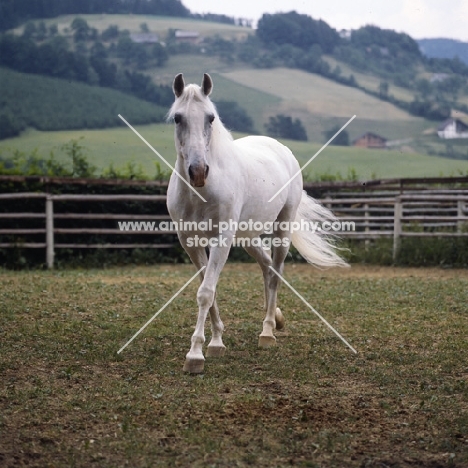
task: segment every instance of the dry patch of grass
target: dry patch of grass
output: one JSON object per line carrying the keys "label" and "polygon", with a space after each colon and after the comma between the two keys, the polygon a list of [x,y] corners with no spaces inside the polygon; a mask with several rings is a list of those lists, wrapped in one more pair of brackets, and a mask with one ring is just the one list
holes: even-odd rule
{"label": "dry patch of grass", "polygon": [[115,352],[193,275],[193,267],[164,265],[106,270],[19,273],[2,271],[0,297],[0,376],[0,465],[45,467],[198,466],[434,467],[468,466],[467,337],[468,272],[464,271],[362,267],[324,272],[300,264],[287,266],[285,276],[358,350],[356,357],[317,320],[287,288],[280,289],[280,302],[287,319],[286,331],[278,334],[278,347],[259,351],[256,343],[263,317],[263,296],[260,271],[254,264],[227,265],[218,287],[219,304],[226,329],[225,340],[229,353],[222,359],[207,359],[204,376],[183,375],[181,369],[196,319],[196,284],[192,284],[119,356]]}

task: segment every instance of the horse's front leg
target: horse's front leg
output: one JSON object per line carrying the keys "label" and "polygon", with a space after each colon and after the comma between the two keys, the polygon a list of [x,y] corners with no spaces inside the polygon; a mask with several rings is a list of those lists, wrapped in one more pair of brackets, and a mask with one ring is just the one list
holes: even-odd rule
{"label": "horse's front leg", "polygon": [[[222,341],[222,336],[224,329],[224,325],[220,317],[219,309],[216,300],[216,295],[213,303],[209,310],[211,324],[212,336],[211,340],[208,346],[206,355],[209,357],[219,357],[224,356],[226,349]],[[208,263],[208,259],[206,251],[204,247],[195,246],[189,245],[186,238],[183,234],[179,233],[179,238],[184,248],[197,270],[199,270],[204,266],[206,267]],[[205,271],[200,272],[200,282],[202,283],[205,275]]]}
{"label": "horse's front leg", "polygon": [[208,356],[218,356],[224,354],[224,345],[222,342],[222,332],[224,328],[220,319],[218,310],[215,306],[215,296],[216,286],[222,269],[227,259],[232,241],[232,236],[220,245],[211,248],[209,257],[207,267],[204,271],[204,278],[201,285],[198,290],[197,299],[199,310],[197,322],[195,330],[191,340],[191,346],[190,350],[187,354],[183,370],[190,373],[201,373],[204,369],[204,358],[202,348],[205,341],[204,325],[208,314],[211,308],[211,315],[213,335],[212,340],[208,348]]}

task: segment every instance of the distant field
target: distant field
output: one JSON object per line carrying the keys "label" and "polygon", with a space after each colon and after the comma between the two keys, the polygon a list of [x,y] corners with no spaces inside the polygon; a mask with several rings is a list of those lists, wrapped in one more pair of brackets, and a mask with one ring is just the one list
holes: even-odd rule
{"label": "distant field", "polygon": [[222,74],[227,78],[239,83],[277,96],[287,101],[287,105],[304,106],[310,113],[339,117],[349,117],[356,114],[367,119],[384,120],[396,120],[413,121],[418,119],[399,109],[389,103],[383,102],[356,89],[336,83],[318,75],[307,73],[302,71],[283,68],[277,68],[273,70],[269,69],[242,70]]}
{"label": "distant field", "polygon": [[[16,138],[0,141],[0,154],[9,154],[8,149],[17,149],[28,154],[37,148],[39,154],[48,157],[50,150],[54,152],[58,160],[66,160],[67,158],[60,150],[60,146],[72,139],[84,138],[79,142],[87,149],[86,154],[89,160],[100,170],[107,168],[112,164],[116,168],[122,168],[130,161],[142,167],[147,174],[151,176],[155,173],[155,161],[160,159],[126,126],[104,130],[82,130],[76,131],[42,132],[31,130]],[[167,159],[174,162],[175,155],[172,126],[164,124],[137,126],[138,130],[151,145],[156,149]]]}
{"label": "distant field", "polygon": [[[355,78],[359,85],[374,92],[378,92],[380,84],[383,80],[379,77],[368,74],[361,73],[353,69],[345,63],[341,62],[330,56],[324,56],[324,60],[330,64],[332,68],[339,66],[343,76],[348,76],[352,74]],[[410,102],[414,99],[414,94],[409,90],[405,88],[399,87],[389,83],[389,94],[400,100]]]}
{"label": "distant field", "polygon": [[[185,18],[167,17],[148,15],[120,15],[98,14],[96,15],[65,15],[55,18],[45,20],[46,25],[49,26],[53,24],[57,25],[61,34],[66,33],[65,29],[69,28],[72,21],[78,16],[86,20],[90,27],[103,31],[111,25],[117,25],[121,30],[126,29],[132,32],[141,32],[141,24],[146,23],[150,32],[156,33],[165,39],[170,29],[196,30],[203,36],[213,36],[218,34],[227,39],[241,39],[250,34],[254,34],[254,30],[248,28],[219,23],[198,20]],[[24,27],[16,28],[16,32],[21,32]]]}
{"label": "distant field", "polygon": [[[349,171],[355,171],[361,180],[377,177],[382,178],[393,177],[448,176],[468,173],[468,161],[455,160],[419,154],[382,150],[369,150],[351,147],[339,147],[329,146],[319,155],[309,167],[311,177],[326,173],[335,175],[339,173],[345,178]],[[116,167],[123,167],[129,161],[140,164],[150,177],[155,173],[154,163],[159,159],[131,130],[125,127],[113,128],[115,129],[50,132],[27,131],[20,137],[0,142],[0,153],[7,154],[7,148],[20,150],[28,153],[37,148],[40,154],[47,157],[51,150],[56,152],[59,160],[66,157],[57,149],[63,144],[73,139],[84,137],[81,143],[87,148],[90,161],[100,169],[107,168],[111,163]],[[173,163],[175,159],[172,125],[167,124],[157,124],[153,125],[138,126],[137,130],[167,159]],[[320,144],[304,142],[285,141],[302,164],[309,160],[320,148]]]}
{"label": "distant field", "polygon": [[371,131],[379,134],[388,139],[403,139],[418,135],[428,128],[434,127],[434,123],[429,122],[421,118],[415,117],[387,102],[383,102],[355,88],[345,86],[316,75],[297,70],[278,68],[276,69],[262,69],[238,70],[222,73],[223,77],[246,87],[276,96],[282,100],[280,105],[274,109],[274,113],[282,113],[300,118],[306,128],[310,140],[325,142],[322,131],[332,128],[337,124],[341,126],[353,115],[357,115],[356,119],[347,130],[352,139],[367,131]]}

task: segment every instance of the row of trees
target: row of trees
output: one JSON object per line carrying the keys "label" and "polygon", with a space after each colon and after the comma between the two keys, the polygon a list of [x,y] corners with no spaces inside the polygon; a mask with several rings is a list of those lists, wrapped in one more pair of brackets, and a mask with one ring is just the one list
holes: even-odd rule
{"label": "row of trees", "polygon": [[[101,42],[97,41],[90,47],[71,49],[66,39],[62,36],[54,36],[44,42],[39,44],[28,37],[20,37],[9,34],[0,35],[0,66],[7,67],[20,72],[38,74],[113,88],[165,107],[171,104],[173,96],[170,86],[158,86],[153,83],[150,77],[137,71],[132,71],[118,66],[110,57],[109,50]],[[136,44],[129,44],[125,36],[119,45],[114,47],[115,55],[122,57],[126,62],[133,61],[137,64],[141,59],[135,48]],[[168,58],[160,51],[161,45],[157,44],[153,47],[152,56],[155,63],[162,63]]]}

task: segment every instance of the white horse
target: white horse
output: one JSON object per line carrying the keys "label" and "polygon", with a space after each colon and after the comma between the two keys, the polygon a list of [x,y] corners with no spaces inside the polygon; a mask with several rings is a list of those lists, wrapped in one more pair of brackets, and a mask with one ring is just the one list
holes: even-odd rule
{"label": "white horse", "polygon": [[[175,101],[167,117],[175,121],[176,172],[171,175],[167,195],[167,206],[172,220],[177,223],[179,240],[197,269],[205,268],[200,274],[202,283],[197,292],[198,318],[183,370],[192,373],[202,373],[204,368],[204,357],[202,347],[205,341],[204,327],[208,312],[211,320],[212,338],[207,348],[207,356],[222,356],[225,352],[222,335],[224,329],[216,301],[216,285],[236,234],[243,237],[245,250],[258,262],[263,272],[266,316],[263,322],[263,330],[259,337],[259,347],[275,346],[276,340],[273,331],[284,327],[284,318],[276,303],[279,278],[271,268],[282,275],[284,261],[288,253],[290,240],[305,259],[317,267],[348,266],[339,256],[330,240],[318,232],[300,230],[292,233],[290,229],[281,228],[280,223],[305,220],[317,222],[336,219],[331,212],[309,197],[303,190],[302,175],[295,177],[273,200],[269,201],[299,170],[298,162],[288,148],[272,138],[260,136],[250,136],[235,140],[221,122],[214,105],[209,98],[213,85],[211,77],[205,73],[201,86],[191,84],[186,86],[182,74],[178,74],[173,83]],[[271,253],[262,246],[260,235],[266,231],[261,226],[273,227],[274,240]],[[238,231],[239,226],[249,226],[248,230]],[[209,240],[209,256],[205,247]],[[205,243],[194,241],[205,238]]]}

